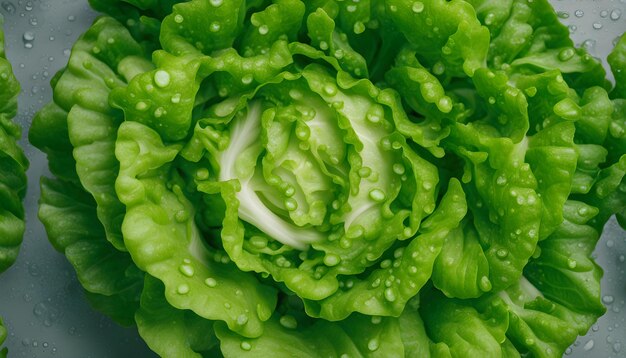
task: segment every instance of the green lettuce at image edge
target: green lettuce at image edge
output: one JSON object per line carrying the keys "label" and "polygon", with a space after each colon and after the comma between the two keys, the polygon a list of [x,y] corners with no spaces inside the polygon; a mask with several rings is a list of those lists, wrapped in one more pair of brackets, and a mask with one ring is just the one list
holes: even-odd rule
{"label": "green lettuce at image edge", "polygon": [[[20,86],[12,71],[12,66],[6,58],[4,46],[3,18],[0,14],[0,274],[8,269],[16,260],[23,237],[25,229],[23,200],[26,192],[27,180],[25,172],[28,167],[28,161],[18,143],[21,136],[21,128],[12,120],[17,112],[17,97],[20,91]],[[0,316],[0,357],[7,357],[7,347],[1,348],[8,334]]]}
{"label": "green lettuce at image edge", "polygon": [[613,214],[624,225],[626,202],[626,96],[620,84],[626,65],[626,36],[607,58],[618,84],[611,86],[600,63],[574,44],[547,1],[311,1],[94,1],[92,7],[105,13],[75,42],[68,64],[51,82],[55,98],[34,117],[28,140],[47,154],[51,178],[42,177],[39,214],[53,246],[72,263],[91,306],[123,325],[135,325],[148,346],[162,357],[325,356],[450,356],[559,356],[605,312],[599,288],[602,271],[591,256],[605,224]]}
{"label": "green lettuce at image edge", "polygon": [[17,112],[17,96],[20,90],[20,86],[12,71],[11,65],[6,58],[4,48],[4,34],[1,28],[4,21],[0,15],[0,273],[9,268],[16,260],[25,230],[23,200],[25,194],[27,183],[25,172],[28,166],[28,162],[18,142],[21,137],[21,129],[18,124],[12,121]]}

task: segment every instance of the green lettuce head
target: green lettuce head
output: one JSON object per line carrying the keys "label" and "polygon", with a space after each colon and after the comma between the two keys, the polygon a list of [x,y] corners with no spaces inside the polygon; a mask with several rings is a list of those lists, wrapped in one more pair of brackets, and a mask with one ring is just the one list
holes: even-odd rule
{"label": "green lettuce head", "polygon": [[[67,67],[53,80],[54,101],[37,114],[29,135],[31,142],[46,152],[54,179],[43,179],[39,213],[53,245],[72,262],[91,304],[123,324],[135,324],[147,344],[161,356],[420,356],[558,356],[605,311],[600,299],[601,270],[590,257],[605,221],[624,207],[624,165],[620,87],[611,90],[597,61],[574,49],[566,31],[545,1],[358,1],[123,1],[111,6],[94,0],[92,5],[116,18],[102,17],[76,42]],[[620,45],[610,61],[620,67]],[[558,55],[570,48],[572,57]]]}

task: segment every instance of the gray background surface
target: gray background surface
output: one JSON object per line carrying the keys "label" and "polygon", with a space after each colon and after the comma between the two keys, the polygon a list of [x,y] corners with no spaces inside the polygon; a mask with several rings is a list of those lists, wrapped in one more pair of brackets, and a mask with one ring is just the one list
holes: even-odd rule
{"label": "gray background surface", "polygon": [[[62,255],[56,252],[47,241],[43,227],[37,218],[38,178],[47,172],[44,155],[23,140],[23,144],[31,163],[29,173],[29,191],[26,200],[27,229],[24,243],[17,263],[0,277],[0,312],[10,333],[7,343],[10,357],[151,357],[155,356],[145,346],[134,329],[120,327],[91,309],[85,301],[73,270]],[[35,112],[52,97],[48,83],[52,75],[66,63],[72,43],[90,24],[96,16],[88,7],[86,0],[0,0],[0,12],[5,18],[5,34],[7,42],[7,52],[22,86],[18,120],[25,129],[29,127]],[[594,325],[587,336],[580,338],[566,354],[576,357],[626,357],[626,233],[619,229],[615,221],[611,221],[597,248],[595,255],[605,268],[603,282],[603,300],[609,312]],[[587,47],[593,55],[603,59],[620,33],[626,31],[626,0],[552,0],[563,22],[569,26],[576,43]]]}

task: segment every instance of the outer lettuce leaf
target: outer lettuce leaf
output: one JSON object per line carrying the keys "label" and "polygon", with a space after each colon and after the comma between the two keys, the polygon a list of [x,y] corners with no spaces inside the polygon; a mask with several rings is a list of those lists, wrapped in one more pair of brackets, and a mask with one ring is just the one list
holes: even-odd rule
{"label": "outer lettuce leaf", "polygon": [[143,273],[139,271],[128,255],[116,250],[105,238],[105,234],[96,214],[96,205],[92,197],[80,187],[73,183],[42,178],[39,217],[45,226],[48,238],[55,248],[64,253],[76,271],[78,278],[93,306],[124,325],[131,325],[134,320],[134,314],[138,306],[143,280]]}
{"label": "outer lettuce leaf", "polygon": [[323,320],[308,322],[306,318],[294,316],[288,308],[283,314],[277,313],[266,323],[266,332],[260,338],[250,339],[236,335],[221,324],[216,325],[216,332],[221,342],[221,348],[225,357],[252,357],[272,355],[284,357],[290,356],[305,357],[331,356],[336,357],[369,357],[408,356],[431,357],[430,341],[426,335],[421,319],[415,310],[408,307],[399,318],[355,315],[339,322],[330,322]]}
{"label": "outer lettuce leaf", "polygon": [[144,339],[151,349],[162,357],[214,357],[220,354],[216,350],[218,342],[213,331],[213,322],[198,316],[187,310],[178,310],[171,306],[165,299],[165,291],[162,283],[147,274],[141,299],[141,307],[137,312],[135,318],[140,335]]}
{"label": "outer lettuce leaf", "polygon": [[[143,283],[143,274],[130,259],[129,255],[116,250],[112,243],[123,249],[120,226],[123,209],[114,192],[114,182],[119,165],[115,159],[113,149],[115,134],[115,126],[119,124],[119,115],[97,97],[108,95],[109,87],[123,84],[122,76],[132,77],[135,73],[145,71],[145,61],[135,56],[127,56],[141,50],[121,25],[109,18],[100,18],[76,44],[68,66],[52,80],[56,103],[49,104],[36,115],[28,137],[32,143],[48,153],[49,165],[53,174],[63,180],[42,179],[39,215],[54,247],[65,254],[74,268],[90,302],[93,306],[124,325],[132,325]],[[90,124],[86,131],[83,120]]]}
{"label": "outer lettuce leaf", "polygon": [[[48,166],[50,171],[56,178],[75,183],[79,183],[78,175],[76,172],[76,162],[71,153],[73,148],[69,138],[67,123],[67,119],[68,113],[60,107],[54,102],[50,102],[44,106],[36,113],[28,134],[29,142],[47,154]],[[55,77],[56,80],[64,73],[61,71]],[[53,80],[53,89],[55,84]]]}
{"label": "outer lettuce leaf", "polygon": [[605,309],[600,300],[600,289],[599,282],[602,274],[601,270],[590,257],[592,252],[599,237],[599,233],[588,225],[589,220],[597,215],[598,209],[581,202],[568,200],[564,209],[565,220],[557,230],[546,240],[540,243],[541,254],[538,259],[532,260],[525,269],[525,276],[547,297],[571,309],[601,315]]}
{"label": "outer lettuce leaf", "polygon": [[437,291],[432,289],[427,289],[422,292],[422,299],[419,312],[423,317],[427,334],[436,344],[439,352],[437,356],[456,357],[477,356],[500,357],[519,357],[520,355],[505,335],[510,322],[505,307],[501,305],[494,305],[482,312],[473,307],[466,301],[447,298]]}
{"label": "outer lettuce leaf", "polygon": [[453,150],[466,160],[467,170],[464,174],[467,183],[465,187],[472,216],[465,219],[465,224],[448,237],[438,258],[433,273],[434,284],[449,296],[462,298],[477,297],[484,292],[505,288],[521,276],[522,270],[535,250],[536,243],[550,234],[561,222],[561,207],[567,196],[574,171],[577,157],[572,143],[574,131],[573,124],[564,122],[552,126],[517,144],[512,144],[510,140],[491,138],[479,133],[474,127],[458,125],[452,130],[449,143],[457,142],[463,145]]}
{"label": "outer lettuce leaf", "polygon": [[[54,91],[55,104],[50,104],[41,111],[35,119],[30,135],[31,141],[48,152],[53,173],[57,173],[75,167],[82,186],[93,195],[97,203],[98,216],[106,231],[106,238],[119,250],[125,250],[120,230],[120,223],[124,214],[124,207],[119,201],[114,190],[114,182],[119,166],[113,152],[116,130],[121,120],[121,113],[111,108],[102,98],[107,98],[111,88],[125,85],[125,81],[151,68],[151,64],[142,58],[143,54],[141,46],[133,40],[127,30],[111,18],[100,18],[74,45],[67,69],[55,80]],[[48,130],[59,131],[60,135],[56,141],[49,140]],[[72,149],[75,163],[62,154],[68,149]],[[72,176],[64,175],[60,177],[72,179]],[[64,138],[69,137],[69,144]]]}
{"label": "outer lettuce leaf", "polygon": [[600,282],[602,271],[590,257],[599,237],[598,232],[589,225],[590,221],[599,211],[595,208],[580,202],[570,200],[565,204],[564,213],[565,220],[553,234],[539,244],[538,256],[530,260],[524,271],[524,276],[518,282],[499,292],[485,295],[475,300],[457,300],[445,298],[439,293],[423,293],[420,312],[424,320],[427,333],[433,341],[448,346],[453,356],[481,355],[490,356],[502,356],[531,354],[540,357],[560,357],[579,335],[584,335],[594,322],[606,310],[601,301]]}
{"label": "outer lettuce leaf", "polygon": [[0,272],[4,271],[15,262],[19,251],[19,247],[22,241],[25,228],[22,200],[25,194],[27,183],[25,172],[28,166],[28,162],[22,150],[18,145],[17,141],[21,138],[21,128],[11,120],[17,113],[17,96],[20,90],[20,86],[13,74],[11,65],[6,58],[4,51],[4,34],[2,30],[3,19],[0,15],[0,160]]}
{"label": "outer lettuce leaf", "polygon": [[[600,279],[603,272],[590,257],[599,236],[596,230],[587,225],[590,219],[596,215],[598,210],[581,202],[567,201],[564,210],[565,220],[556,231],[545,240],[539,243],[538,257],[532,259],[524,270],[524,276],[515,284],[495,294],[486,295],[476,300],[468,301],[452,301],[459,307],[454,315],[447,319],[435,316],[438,320],[429,321],[428,316],[439,311],[442,304],[441,300],[432,299],[432,305],[437,305],[437,309],[424,306],[421,311],[424,316],[427,330],[432,338],[431,329],[440,329],[438,322],[458,319],[460,312],[477,312],[484,318],[494,318],[503,326],[508,340],[513,343],[518,354],[530,354],[540,357],[560,357],[579,335],[583,335],[605,310],[600,298]],[[452,341],[455,334],[469,334],[461,328],[450,328],[443,331],[449,334],[446,343]],[[467,338],[461,342],[468,341],[477,344],[476,339]],[[487,342],[486,338],[479,338],[480,342]],[[498,349],[495,345],[493,351]],[[480,332],[476,329],[472,332]]]}
{"label": "outer lettuce leaf", "polygon": [[[534,75],[516,75],[512,83],[503,72],[495,73],[481,69],[476,71],[472,81],[478,96],[470,97],[463,91],[444,92],[440,81],[424,69],[409,51],[398,57],[398,66],[388,73],[389,82],[398,87],[410,107],[425,118],[399,122],[398,127],[401,132],[439,157],[448,152],[441,167],[449,167],[450,153],[454,153],[465,160],[466,168],[462,174],[450,167],[451,172],[465,180],[473,219],[466,219],[464,225],[448,238],[448,246],[444,245],[433,274],[435,285],[452,297],[476,297],[487,291],[502,289],[519,278],[527,261],[534,252],[537,241],[545,239],[562,221],[562,207],[569,194],[572,183],[579,187],[586,186],[588,192],[598,171],[598,167],[587,160],[590,148],[573,144],[574,132],[584,140],[586,131],[589,138],[604,138],[612,106],[601,87],[589,89],[580,99],[567,85],[557,71]],[[507,232],[496,233],[494,222]],[[489,103],[482,109],[476,102]],[[579,134],[575,129],[591,128]],[[518,195],[525,191],[530,200]],[[464,108],[473,108],[473,113],[468,113]],[[452,104],[444,109],[442,102]],[[507,175],[495,174],[499,170]],[[570,121],[577,121],[576,127]]]}
{"label": "outer lettuce leaf", "polygon": [[[116,146],[116,156],[121,163],[119,176],[116,181],[116,190],[121,200],[126,206],[126,214],[122,226],[126,247],[139,268],[165,283],[165,295],[170,304],[179,309],[190,309],[200,316],[208,319],[225,321],[231,329],[246,336],[255,337],[263,332],[262,322],[268,319],[275,306],[276,299],[274,289],[263,285],[255,278],[237,269],[222,252],[205,246],[193,221],[195,215],[194,208],[183,193],[175,171],[170,171],[171,164],[181,147],[177,145],[165,146],[156,131],[137,122],[125,122],[120,126]],[[225,261],[221,262],[219,257],[225,257]]]}

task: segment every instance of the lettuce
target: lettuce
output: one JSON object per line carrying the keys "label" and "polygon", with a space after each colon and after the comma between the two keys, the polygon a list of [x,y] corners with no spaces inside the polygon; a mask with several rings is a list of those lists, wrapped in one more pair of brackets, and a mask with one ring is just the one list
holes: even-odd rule
{"label": "lettuce", "polygon": [[20,90],[20,86],[12,71],[11,65],[6,58],[4,50],[4,34],[1,28],[4,20],[0,15],[0,273],[4,271],[15,262],[19,251],[19,247],[22,241],[25,228],[24,217],[24,209],[22,203],[25,194],[27,183],[25,172],[28,166],[28,161],[18,143],[21,136],[21,128],[11,120],[17,114],[17,96]]}
{"label": "lettuce", "polygon": [[[21,128],[12,120],[17,112],[17,97],[20,91],[20,85],[12,72],[12,66],[6,58],[4,47],[4,33],[2,29],[4,18],[0,14],[0,274],[8,269],[16,260],[22,242],[25,229],[25,216],[23,202],[27,185],[26,171],[29,164],[27,159],[18,143],[21,137]],[[7,331],[0,316],[0,347],[4,342],[7,336]],[[8,348],[0,348],[0,357],[6,357],[8,353]]]}
{"label": "lettuce", "polygon": [[[47,154],[52,178],[42,178],[39,215],[55,248],[64,253],[74,268],[91,304],[125,326],[134,324],[149,347],[163,357],[244,356],[559,356],[606,311],[600,300],[601,270],[590,257],[605,223],[615,212],[623,220],[625,206],[624,97],[620,86],[611,87],[599,62],[574,46],[547,1],[311,1],[92,1],[94,8],[106,12],[74,45],[67,67],[53,79],[54,100],[36,115],[29,133],[30,141]],[[618,79],[624,66],[622,39],[609,59]]]}
{"label": "lettuce", "polygon": [[[0,344],[1,346],[4,342],[7,336],[7,332],[5,327],[4,326],[1,317],[0,320]],[[6,358],[8,351],[6,347],[0,350],[0,357]]]}

